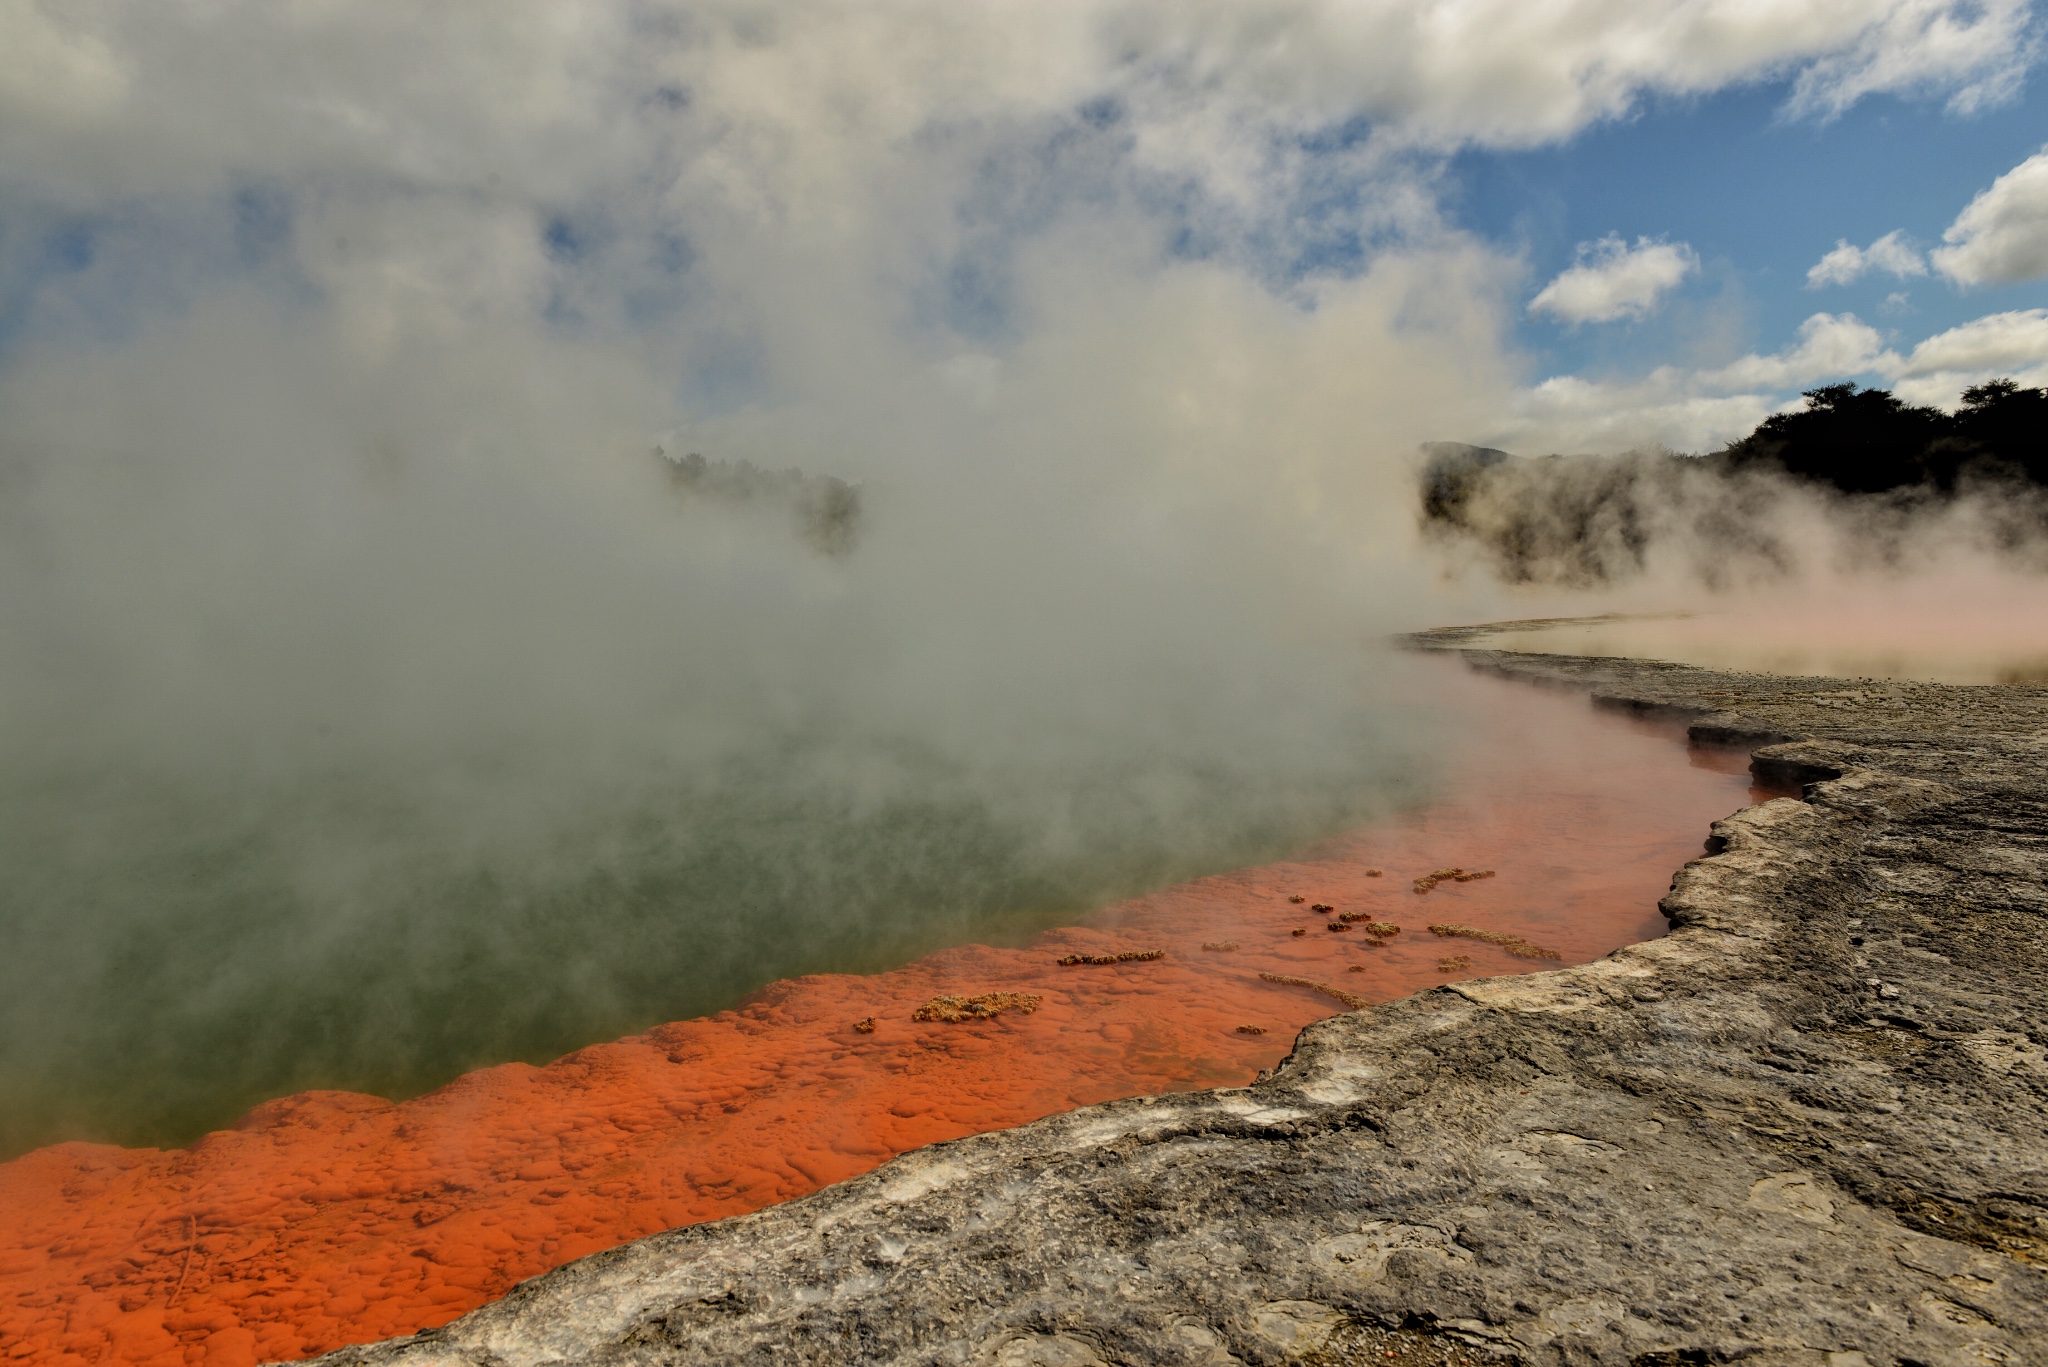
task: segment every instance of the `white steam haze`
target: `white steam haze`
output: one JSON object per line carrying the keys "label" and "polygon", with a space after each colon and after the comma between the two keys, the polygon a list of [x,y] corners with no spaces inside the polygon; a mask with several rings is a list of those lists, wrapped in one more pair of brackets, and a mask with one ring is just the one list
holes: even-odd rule
{"label": "white steam haze", "polygon": [[[2025,65],[2024,4],[1886,0],[1795,3],[945,3],[201,4],[0,2],[0,817],[4,1146],[70,1133],[180,1137],[266,1094],[308,1084],[395,1090],[724,1004],[759,982],[1030,922],[1157,879],[1277,852],[1400,798],[1427,733],[1394,697],[1371,637],[1453,614],[1414,550],[1413,454],[1423,440],[1514,422],[1522,264],[1456,229],[1435,199],[1444,158],[1465,146],[1540,146],[1660,95],[1794,76],[1794,114],[1823,116],[1880,90],[1974,106],[2009,94]],[[778,508],[679,499],[653,448],[857,483],[862,513],[850,553],[818,554]]]}

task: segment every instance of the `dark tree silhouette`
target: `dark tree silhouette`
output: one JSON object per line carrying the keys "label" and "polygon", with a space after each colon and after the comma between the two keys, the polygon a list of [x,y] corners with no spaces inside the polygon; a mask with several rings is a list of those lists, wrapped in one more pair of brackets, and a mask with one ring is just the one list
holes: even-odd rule
{"label": "dark tree silhouette", "polygon": [[1737,468],[1772,464],[1799,478],[1826,483],[1847,493],[1878,493],[1930,483],[1953,488],[1956,461],[1930,449],[1943,438],[1952,436],[1952,421],[1938,409],[1906,404],[1889,391],[1839,383],[1806,391],[1808,406],[1799,412],[1774,414],[1723,453],[1729,464]]}
{"label": "dark tree silhouette", "polygon": [[2023,389],[2010,379],[1998,379],[1963,391],[1961,406],[1952,421],[1965,465],[1974,465],[1989,473],[2023,478],[2048,486],[2048,393],[2038,388]]}
{"label": "dark tree silhouette", "polygon": [[1774,415],[1720,454],[1735,469],[1767,466],[1850,493],[1883,493],[1905,489],[1930,488],[1949,494],[1964,477],[2022,479],[2048,486],[2048,393],[2001,378],[1966,390],[1956,414],[1905,403],[1889,391],[1838,384],[1806,391],[1806,409]]}

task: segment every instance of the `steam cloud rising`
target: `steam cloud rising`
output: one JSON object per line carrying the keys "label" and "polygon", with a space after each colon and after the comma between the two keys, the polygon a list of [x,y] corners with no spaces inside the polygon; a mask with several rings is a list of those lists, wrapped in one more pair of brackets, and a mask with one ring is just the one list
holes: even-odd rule
{"label": "steam cloud rising", "polygon": [[2024,5],[1823,7],[1787,18],[1736,5],[1413,6],[667,4],[193,8],[109,2],[0,10],[0,87],[0,899],[0,1147],[74,1134],[181,1139],[263,1096],[314,1083],[395,1091],[721,1005],[762,980],[1010,930],[1150,881],[1281,850],[1410,792],[1412,726],[1363,640],[1421,619],[1409,452],[1502,410],[1514,376],[1499,340],[1519,268],[1442,221],[1431,180],[1444,152],[1561,138],[1635,100],[1795,69],[1800,108],[1835,109],[1873,90],[1942,90],[1966,106],[2011,88]]}
{"label": "steam cloud rising", "polygon": [[1916,572],[1944,561],[1949,572],[1969,564],[1998,576],[2037,574],[2048,567],[2048,392],[2002,379],[1966,390],[1955,413],[1905,402],[1889,391],[1834,384],[1809,391],[1801,409],[1772,415],[1746,437],[1704,457],[1657,450],[1520,460],[1496,449],[1432,442],[1421,488],[1424,526],[1441,547],[1478,554],[1506,582],[1588,588],[1646,576],[1722,589],[1799,579],[1810,573]]}

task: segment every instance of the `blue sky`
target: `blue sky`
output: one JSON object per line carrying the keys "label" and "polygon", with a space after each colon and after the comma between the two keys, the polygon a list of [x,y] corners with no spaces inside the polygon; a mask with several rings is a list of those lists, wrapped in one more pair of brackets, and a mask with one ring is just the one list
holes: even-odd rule
{"label": "blue sky", "polygon": [[[2018,332],[2040,332],[2038,310],[2048,304],[2048,278],[1961,284],[1934,270],[1909,277],[1874,270],[1840,283],[1811,283],[1807,273],[1842,242],[1864,249],[1893,233],[1923,264],[1965,207],[2048,144],[2048,92],[2033,69],[2011,95],[1985,109],[1956,114],[1938,95],[1868,94],[1833,117],[1795,114],[1791,78],[1742,83],[1687,99],[1647,93],[1627,116],[1595,123],[1535,150],[1465,148],[1444,167],[1442,202],[1451,220],[1527,265],[1524,304],[1604,238],[1668,244],[1691,253],[1694,269],[1639,316],[1589,321],[1521,308],[1510,332],[1533,382],[1560,376],[1596,386],[1573,391],[1571,409],[1637,407],[1643,422],[1607,426],[1674,445],[1712,445],[1755,416],[1755,405],[1728,404],[1709,422],[1675,419],[1675,406],[1701,391],[1688,374],[1796,349],[1802,324],[1821,313],[1866,324],[1884,350],[1872,364],[1782,378],[1775,402],[1793,402],[1797,387],[1846,379],[1899,388],[1917,401],[1945,404],[1982,372],[1903,373],[1897,362],[1922,341],[1957,328],[1979,337],[1998,319],[2008,339],[1994,366],[2040,384],[2040,345],[2010,341]],[[1536,430],[1503,432],[1503,439],[1556,439],[1556,426],[1536,421]]]}
{"label": "blue sky", "polygon": [[1848,285],[1807,289],[1806,272],[1842,238],[1863,246],[1895,229],[1930,247],[1972,198],[2048,142],[2048,95],[2036,73],[2019,100],[1969,116],[1950,113],[1937,101],[1871,96],[1831,121],[1785,115],[1789,82],[1772,82],[1687,100],[1656,99],[1636,117],[1594,126],[1562,145],[1530,151],[1467,151],[1453,160],[1447,204],[1458,221],[1508,249],[1525,253],[1534,287],[1571,265],[1577,244],[1611,234],[1687,241],[1700,256],[1701,268],[1658,313],[1642,321],[1570,326],[1544,317],[1524,317],[1518,335],[1544,373],[1640,371],[1645,355],[1684,357],[1689,345],[1774,351],[1815,311],[1850,311],[1906,344],[1988,313],[2048,305],[2048,281],[1962,288],[1933,276],[1904,280],[1876,272]]}

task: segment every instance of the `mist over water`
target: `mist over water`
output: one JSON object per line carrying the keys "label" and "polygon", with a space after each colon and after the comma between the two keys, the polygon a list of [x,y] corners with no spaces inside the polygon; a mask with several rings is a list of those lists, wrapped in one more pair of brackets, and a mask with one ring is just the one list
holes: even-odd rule
{"label": "mist over water", "polygon": [[1160,882],[1279,856],[1427,793],[1429,752],[1450,718],[1370,643],[1391,630],[1519,615],[1493,584],[1445,582],[1416,546],[1419,445],[1497,429],[1530,365],[1505,339],[1526,295],[1526,261],[1459,228],[1440,203],[1450,152],[1551,143],[1662,95],[1784,77],[1798,109],[1838,108],[1876,90],[1974,90],[2009,69],[1999,14],[1958,20],[1975,48],[1938,69],[1895,60],[1896,28],[1844,10],[1789,25],[1756,7],[1585,20],[1574,10],[1330,5],[823,6],[799,0],[389,9],[104,3],[0,16],[17,61],[0,78],[0,1153],[66,1136],[179,1141],[279,1092],[324,1085],[403,1095],[482,1062],[535,1058],[719,1006],[780,975],[880,965],[947,941],[1005,938]]}
{"label": "mist over water", "polygon": [[822,551],[782,501],[682,497],[646,432],[582,429],[511,385],[409,416],[414,385],[385,375],[375,408],[332,416],[264,398],[304,374],[303,339],[271,337],[283,361],[230,335],[225,358],[143,348],[16,382],[4,488],[0,679],[0,935],[0,1143],[11,1151],[65,1136],[180,1143],[261,1099],[308,1086],[408,1095],[484,1062],[533,1059],[722,1006],[778,976],[884,966],[944,942],[1003,940],[1158,883],[1282,854],[1419,794],[1429,714],[1390,689],[1370,610],[1314,594],[1316,545],[1239,508],[1273,543],[1250,556],[1187,491],[1078,478],[1052,436],[1027,461],[979,466],[918,432],[919,447],[841,446],[836,471],[859,479],[859,534],[847,551]]}
{"label": "mist over water", "polygon": [[[1119,893],[1273,853],[1358,819],[1387,798],[1386,750],[1355,733],[1353,759],[1289,781],[1218,756],[1127,757],[1086,773],[1036,774],[871,739],[768,737],[707,763],[655,758],[608,784],[588,779],[565,790],[543,756],[507,746],[486,765],[301,774],[242,784],[102,771],[97,781],[7,794],[7,1109],[13,1147],[74,1133],[128,1140],[183,1140],[264,1097],[315,1085],[408,1095],[485,1061],[547,1058],[578,1045],[726,1006],[748,988],[806,971],[874,968],[948,941],[1001,940]],[[532,803],[489,830],[495,813]]]}

